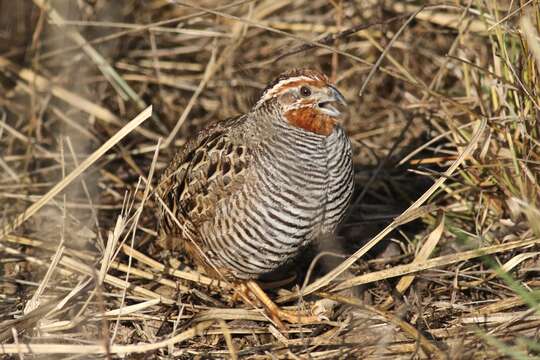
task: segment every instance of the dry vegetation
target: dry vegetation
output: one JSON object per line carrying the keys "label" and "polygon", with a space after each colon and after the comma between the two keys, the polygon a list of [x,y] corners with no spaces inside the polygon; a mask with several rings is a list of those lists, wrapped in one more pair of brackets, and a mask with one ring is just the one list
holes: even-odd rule
{"label": "dry vegetation", "polygon": [[[540,357],[540,195],[540,79],[539,3],[535,1],[401,1],[298,0],[190,1],[20,0],[0,0],[0,354],[9,358],[60,357],[81,358],[107,357],[297,359],[375,359],[418,358],[483,359]],[[313,324],[291,325],[285,333],[275,328],[260,309],[252,309],[236,299],[230,285],[210,280],[182,256],[173,256],[157,246],[155,199],[151,186],[175,149],[207,123],[247,111],[266,82],[282,70],[302,66],[320,68],[333,77],[351,105],[345,124],[354,145],[357,188],[354,205],[338,239],[320,244],[325,254],[309,272],[310,256],[299,259],[295,278],[267,290],[277,302],[289,307],[327,306],[327,318]],[[154,106],[134,121],[129,121],[150,105]]]}

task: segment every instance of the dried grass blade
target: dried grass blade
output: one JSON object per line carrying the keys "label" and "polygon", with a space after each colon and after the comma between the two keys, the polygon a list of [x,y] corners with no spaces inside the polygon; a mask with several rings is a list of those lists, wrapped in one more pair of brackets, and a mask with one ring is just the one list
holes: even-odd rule
{"label": "dried grass blade", "polygon": [[122,244],[122,249],[125,254],[134,258],[152,268],[155,270],[165,273],[178,278],[187,280],[205,285],[210,285],[223,288],[225,289],[228,288],[227,284],[208,277],[199,273],[183,271],[181,270],[173,269],[164,265],[148,256],[132,248],[125,244]]}
{"label": "dried grass blade", "polygon": [[[107,354],[107,349],[102,345],[60,344],[61,343],[52,344],[38,344],[20,343],[18,344],[0,344],[0,354],[90,354],[94,355],[99,354]],[[142,343],[130,345],[112,345],[108,351],[112,354],[119,354],[121,355],[133,353],[142,353],[162,348],[172,344],[176,344],[187,340],[201,334],[214,323],[214,320],[200,323],[189,329],[177,335],[165,340],[154,343]]]}
{"label": "dried grass blade", "polygon": [[333,280],[347,269],[395,228],[397,223],[399,223],[401,218],[407,217],[409,213],[422,205],[454,172],[461,164],[472,152],[485,129],[487,124],[487,119],[483,118],[480,122],[479,126],[467,147],[461,152],[459,156],[437,181],[416,201],[401,215],[359,250],[330,272],[307,287],[302,295],[304,296],[310,294],[327,285]]}
{"label": "dried grass blade", "polygon": [[538,42],[538,34],[529,17],[527,16],[523,16],[520,22],[521,31],[527,40],[527,43],[536,61],[536,65],[539,72],[540,72],[540,45]]}
{"label": "dried grass blade", "polygon": [[146,105],[142,99],[138,95],[102,56],[81,34],[74,29],[65,27],[65,21],[49,2],[44,0],[34,0],[34,3],[48,13],[51,20],[58,26],[63,29],[72,40],[85,51],[88,56],[96,65],[115,90],[125,99],[130,98],[135,102],[140,109],[144,108]]}
{"label": "dried grass blade", "polygon": [[[51,81],[29,69],[19,67],[4,57],[0,56],[0,69],[6,69],[27,82],[40,91],[48,92],[49,91],[56,97],[76,108],[94,116],[99,119],[107,123],[113,124],[120,127],[122,124],[119,118],[107,109],[92,102],[84,98],[77,94],[57,85],[51,83]],[[136,131],[149,139],[156,140],[160,137],[150,131],[143,128],[136,129]]]}
{"label": "dried grass blade", "polygon": [[216,68],[215,60],[216,52],[215,47],[211,55],[209,62],[207,64],[203,77],[198,86],[196,90],[190,99],[188,103],[174,127],[167,138],[164,142],[163,147],[168,147],[172,142],[191,111],[197,100],[200,95],[204,89],[206,85],[215,72]]}
{"label": "dried grass blade", "polygon": [[124,306],[120,308],[112,310],[110,310],[104,313],[103,316],[121,316],[130,314],[136,312],[141,311],[149,307],[156,305],[160,303],[160,299],[150,299],[152,300],[145,301],[137,304],[126,306]]}
{"label": "dried grass blade", "polygon": [[534,239],[525,241],[516,241],[504,244],[497,245],[466,251],[460,253],[443,256],[419,262],[414,262],[409,264],[401,265],[375,272],[365,274],[351,278],[341,283],[331,291],[337,291],[363,284],[403,275],[417,272],[436,267],[440,267],[475,258],[523,247],[539,244],[540,240],[538,237]]}
{"label": "dried grass blade", "polygon": [[[420,250],[416,257],[415,256],[414,262],[418,262],[427,260],[435,248],[442,236],[444,228],[444,215],[439,224],[430,234],[427,240]],[[414,276],[405,276],[397,283],[396,289],[399,293],[403,293],[412,283],[414,279]]]}
{"label": "dried grass blade", "polygon": [[40,303],[41,296],[50,280],[64,252],[65,246],[62,244],[60,244],[52,258],[51,263],[38,287],[32,297],[25,305],[23,312],[23,314],[27,314],[38,307]]}
{"label": "dried grass blade", "polygon": [[17,228],[32,216],[48,202],[65,189],[68,185],[85,171],[89,167],[95,162],[106,152],[115,145],[123,138],[137,127],[144,121],[150,117],[152,113],[152,106],[149,106],[121,129],[101,146],[61,181],[57,184],[36,202],[30,206],[27,210],[22,213],[12,222],[5,225],[0,234],[0,239],[1,239]]}
{"label": "dried grass blade", "polygon": [[323,297],[343,303],[359,307],[375,314],[383,318],[388,322],[398,327],[412,338],[418,341],[420,345],[430,358],[443,359],[447,359],[447,356],[436,346],[412,325],[405,321],[390,313],[365,304],[360,299],[352,297],[348,297],[332,294],[322,293]]}

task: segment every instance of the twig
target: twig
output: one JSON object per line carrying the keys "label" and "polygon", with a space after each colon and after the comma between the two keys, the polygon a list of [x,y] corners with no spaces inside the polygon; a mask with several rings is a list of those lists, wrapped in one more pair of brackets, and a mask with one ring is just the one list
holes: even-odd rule
{"label": "twig", "polygon": [[64,23],[64,19],[60,15],[52,6],[49,1],[41,0],[33,0],[35,4],[47,12],[52,21],[58,26],[63,29],[72,40],[83,49],[90,58],[98,67],[107,80],[111,83],[112,87],[126,100],[129,98],[135,102],[140,109],[146,108],[146,104],[144,102],[138,95],[124,80],[108,62],[103,57],[100,53],[93,48],[79,32],[72,28],[67,28]]}
{"label": "twig", "polygon": [[[352,255],[334,269],[324,276],[308,286],[304,291],[304,296],[312,293],[327,285],[364,255],[368,251],[385,237],[389,233],[396,228],[396,225],[401,217],[406,217],[412,211],[419,207],[444,183],[448,176],[451,176],[455,170],[459,167],[466,157],[472,152],[485,129],[488,120],[484,117],[480,122],[478,128],[467,147],[461,153],[458,159],[445,171],[444,176],[439,178],[433,185],[398,218],[384,229],[359,250]],[[287,299],[296,297],[296,295],[281,298],[280,301],[284,301]]]}
{"label": "twig", "polygon": [[[372,22],[365,24],[360,24],[338,32],[325,36],[317,41],[318,43],[328,45],[332,44],[338,40],[344,38],[348,37],[360,31],[362,31],[378,25],[386,25],[401,19],[406,18],[410,14],[397,16],[386,20],[380,20]],[[310,50],[318,46],[314,44],[302,44],[291,50],[282,53],[277,55],[273,60],[273,62],[279,61],[287,57],[306,51]]]}
{"label": "twig", "polygon": [[362,96],[367,85],[374,74],[378,68],[385,56],[392,47],[394,43],[401,34],[405,29],[410,22],[425,8],[420,6],[414,13],[409,16],[396,33],[392,38],[386,47],[380,55],[375,63],[371,68],[359,91],[359,96]]}
{"label": "twig", "polygon": [[152,113],[152,106],[149,106],[136,117],[127,124],[95,151],[77,167],[60,182],[58,183],[50,190],[21,214],[12,222],[5,225],[0,233],[0,240],[17,228],[32,216],[48,202],[61,192],[74,180],[96,161],[106,152],[115,145],[123,138],[150,117]]}
{"label": "twig", "polygon": [[28,343],[10,344],[0,344],[0,354],[94,354],[104,354],[109,350],[111,354],[120,354],[122,355],[134,353],[142,353],[166,347],[172,344],[176,344],[185,341],[203,333],[203,331],[210,327],[215,322],[213,320],[204,322],[197,324],[193,327],[179,334],[165,340],[153,343],[142,343],[130,345],[111,345],[110,349],[106,349],[103,345],[64,344],[60,343],[52,344],[32,344]]}

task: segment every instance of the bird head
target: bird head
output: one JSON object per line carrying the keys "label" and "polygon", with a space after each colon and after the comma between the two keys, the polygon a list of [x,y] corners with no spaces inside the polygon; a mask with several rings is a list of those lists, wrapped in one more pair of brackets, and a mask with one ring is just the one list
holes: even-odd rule
{"label": "bird head", "polygon": [[318,71],[306,69],[296,69],[284,73],[279,76],[267,86],[255,107],[259,107],[268,102],[272,101],[279,105],[282,113],[287,122],[293,126],[301,128],[307,131],[323,135],[329,135],[333,130],[335,125],[339,120],[341,113],[334,105],[338,103],[342,105],[346,105],[345,98],[329,80],[325,75]]}

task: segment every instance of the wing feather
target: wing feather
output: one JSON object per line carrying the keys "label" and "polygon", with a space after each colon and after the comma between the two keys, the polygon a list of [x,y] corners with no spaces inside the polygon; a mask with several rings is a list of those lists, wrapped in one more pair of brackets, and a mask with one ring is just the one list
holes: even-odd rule
{"label": "wing feather", "polygon": [[165,209],[161,209],[160,226],[165,233],[182,237],[182,232],[187,230],[196,232],[199,225],[215,216],[216,203],[224,200],[244,185],[246,171],[252,158],[250,149],[242,142],[238,140],[239,129],[247,118],[243,116],[219,122],[200,132],[198,136],[183,146],[177,153],[163,174],[157,188],[158,194],[171,211],[175,218],[179,220],[183,228],[179,229],[175,221]]}

